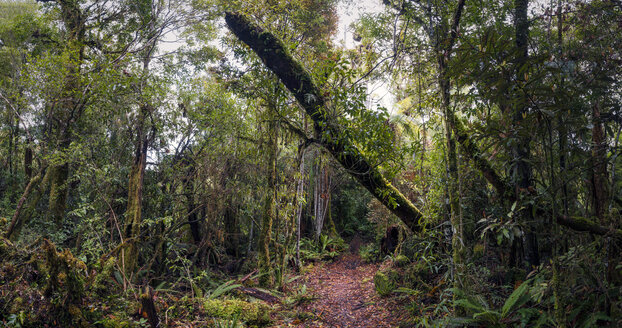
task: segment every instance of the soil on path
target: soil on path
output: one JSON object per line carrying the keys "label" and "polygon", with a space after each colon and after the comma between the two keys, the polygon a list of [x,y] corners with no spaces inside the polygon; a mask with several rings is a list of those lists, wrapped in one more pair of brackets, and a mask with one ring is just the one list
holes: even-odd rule
{"label": "soil on path", "polygon": [[400,314],[403,314],[403,308],[393,300],[380,297],[375,291],[373,280],[374,275],[381,265],[364,263],[358,254],[343,254],[336,262],[320,264],[310,270],[298,284],[306,284],[309,292],[314,296],[314,300],[302,304],[297,307],[297,311],[312,314],[311,318],[303,322],[293,322],[288,325],[292,327],[397,327],[400,321]]}

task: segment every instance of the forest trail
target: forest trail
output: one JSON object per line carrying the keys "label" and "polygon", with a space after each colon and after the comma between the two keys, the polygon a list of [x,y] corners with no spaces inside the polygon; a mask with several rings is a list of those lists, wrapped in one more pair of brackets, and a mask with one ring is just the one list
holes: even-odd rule
{"label": "forest trail", "polygon": [[400,320],[399,315],[399,306],[387,299],[381,298],[375,291],[373,280],[374,274],[382,264],[371,264],[363,262],[358,254],[344,253],[333,263],[322,263],[313,268],[298,282],[299,287],[305,283],[309,291],[314,297],[312,301],[303,303],[297,307],[297,311],[312,314],[311,318],[303,322],[293,321],[288,327],[397,327]]}

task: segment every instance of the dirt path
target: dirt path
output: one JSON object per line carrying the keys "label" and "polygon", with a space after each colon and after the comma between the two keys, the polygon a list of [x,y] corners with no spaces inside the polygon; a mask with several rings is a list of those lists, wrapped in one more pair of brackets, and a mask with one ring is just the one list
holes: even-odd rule
{"label": "dirt path", "polygon": [[320,264],[311,270],[298,284],[307,284],[308,292],[315,296],[314,300],[298,306],[297,311],[312,314],[311,318],[303,322],[293,322],[288,325],[292,327],[398,327],[400,306],[378,296],[374,288],[373,277],[380,265],[364,263],[357,254],[345,254],[333,263]]}

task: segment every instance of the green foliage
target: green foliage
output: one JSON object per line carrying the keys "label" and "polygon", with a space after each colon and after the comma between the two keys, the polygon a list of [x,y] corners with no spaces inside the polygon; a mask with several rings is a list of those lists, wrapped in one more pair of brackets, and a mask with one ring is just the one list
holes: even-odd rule
{"label": "green foliage", "polygon": [[363,245],[359,248],[359,254],[364,261],[370,263],[374,263],[379,261],[380,259],[380,250],[377,244],[375,243],[371,243]]}
{"label": "green foliage", "polygon": [[287,296],[283,302],[287,307],[292,308],[311,301],[315,300],[317,298],[307,291],[307,284],[302,284],[297,287],[293,292]]}
{"label": "green foliage", "polygon": [[316,243],[313,239],[303,238],[301,239],[300,248],[301,260],[307,261],[333,260],[342,252],[347,249],[347,245],[343,239],[339,237],[334,238],[323,234]]}
{"label": "green foliage", "polygon": [[[267,186],[266,140],[278,140],[274,154],[277,176],[269,263],[280,263],[268,271],[286,274],[296,230],[293,218],[298,200],[304,204],[302,234],[308,236],[309,190],[297,200],[293,194],[299,178],[307,182],[308,163],[301,177],[296,166],[298,147],[321,147],[324,140],[345,146],[344,152],[357,152],[423,211],[427,230],[419,234],[405,233],[394,259],[395,271],[379,272],[373,279],[379,294],[399,297],[422,326],[434,325],[433,319],[452,315],[451,300],[469,316],[455,319],[455,325],[506,326],[622,326],[619,248],[608,229],[619,229],[622,183],[620,84],[621,14],[619,1],[588,1],[530,2],[529,48],[524,63],[517,49],[512,1],[486,1],[465,7],[456,35],[455,52],[446,55],[446,67],[439,66],[438,47],[444,45],[457,2],[384,1],[385,9],[364,15],[351,26],[356,41],[353,48],[342,48],[334,42],[341,2],[333,0],[251,1],[21,1],[0,1],[0,231],[7,228],[30,178],[54,171],[25,198],[21,233],[11,242],[0,238],[0,325],[19,327],[99,325],[107,327],[146,326],[145,320],[135,318],[132,296],[138,284],[156,284],[164,313],[176,319],[194,311],[207,298],[219,326],[238,326],[254,305],[223,299],[239,286],[236,274],[254,271],[261,203],[271,191]],[[279,81],[248,48],[232,38],[218,22],[224,9],[241,11],[282,40],[288,51],[307,68],[329,104],[320,112],[327,117],[321,136]],[[329,208],[341,236],[380,241],[387,226],[399,221],[348,173],[353,167],[335,170]],[[450,106],[462,124],[469,143],[481,150],[477,155],[458,145],[458,181],[448,181],[445,116],[438,77],[445,72],[450,80]],[[301,239],[301,258],[308,262],[334,259],[347,248],[342,238],[322,236],[317,240]],[[542,265],[521,285],[529,270],[520,269],[528,231],[537,236]],[[129,177],[136,153],[144,140],[148,157],[144,177],[134,176],[132,186],[140,185],[140,202],[129,203]],[[450,257],[453,235],[469,251],[459,254],[464,263],[465,291],[439,291],[456,278],[456,261]],[[553,224],[557,215],[579,218],[576,230],[586,230],[588,220],[603,226],[606,235],[574,233]],[[491,187],[472,159],[484,160],[520,200]],[[447,186],[459,183],[461,223],[453,226],[448,222]],[[136,270],[122,271],[123,243],[136,243]],[[127,241],[128,206],[141,213],[140,233]],[[360,247],[359,254],[366,263],[381,260],[377,242]],[[529,166],[530,188],[515,188],[520,179],[515,166],[521,162]],[[313,298],[303,286],[285,300],[291,307]],[[383,107],[376,102],[379,82],[388,88]],[[521,141],[527,141],[526,155],[516,152]],[[519,220],[526,210],[532,210],[533,220]],[[54,243],[40,248],[41,236]],[[606,213],[594,213],[601,201]],[[555,276],[548,262],[558,263]],[[391,191],[385,188],[377,193],[388,197]]]}
{"label": "green foliage", "polygon": [[385,271],[377,271],[374,277],[374,285],[377,293],[381,296],[388,296],[392,294],[397,288],[398,281],[399,279],[399,275],[397,271],[389,269]]}
{"label": "green foliage", "polygon": [[208,293],[208,299],[212,300],[217,298],[236,288],[241,287],[241,285],[239,284],[234,284],[235,280],[230,280],[220,285],[216,288]]}
{"label": "green foliage", "polygon": [[496,310],[491,308],[482,296],[474,296],[465,294],[462,290],[452,289],[455,295],[454,306],[462,309],[469,313],[470,317],[464,318],[456,318],[454,322],[459,323],[480,324],[492,327],[504,327],[510,325],[514,325],[534,327],[547,326],[553,324],[554,320],[549,313],[541,311],[533,307],[525,307],[530,302],[536,301],[538,287],[536,284],[542,279],[537,277],[532,279],[525,281],[514,290],[505,301],[501,309]]}
{"label": "green foliage", "polygon": [[239,314],[235,313],[231,319],[218,319],[214,321],[213,327],[216,328],[243,328],[244,326],[243,324],[239,322]]}

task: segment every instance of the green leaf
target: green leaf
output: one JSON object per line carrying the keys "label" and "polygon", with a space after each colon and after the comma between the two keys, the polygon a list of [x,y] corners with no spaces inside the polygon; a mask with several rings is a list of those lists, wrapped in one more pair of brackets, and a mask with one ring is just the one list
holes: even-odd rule
{"label": "green leaf", "polygon": [[210,293],[208,299],[214,299],[234,289],[243,286],[240,284],[234,284],[232,283],[236,280],[230,280],[220,285]]}
{"label": "green leaf", "polygon": [[579,326],[582,327],[586,327],[584,328],[592,327],[596,326],[596,325],[599,320],[602,321],[609,321],[609,322],[613,321],[613,319],[602,312],[598,312],[593,314],[590,317]]}
{"label": "green leaf", "polygon": [[454,301],[454,306],[472,310],[473,312],[480,313],[486,311],[486,309],[482,306],[471,301],[467,299],[459,299]]}
{"label": "green leaf", "polygon": [[505,302],[502,308],[502,312],[501,314],[502,318],[508,317],[507,315],[523,305],[528,302],[530,298],[528,293],[529,289],[529,285],[527,282],[523,282],[508,298]]}

